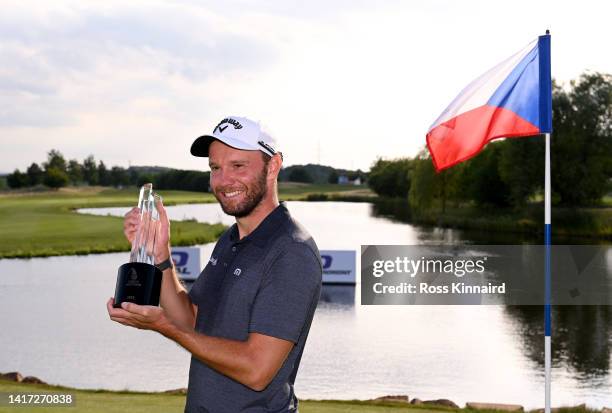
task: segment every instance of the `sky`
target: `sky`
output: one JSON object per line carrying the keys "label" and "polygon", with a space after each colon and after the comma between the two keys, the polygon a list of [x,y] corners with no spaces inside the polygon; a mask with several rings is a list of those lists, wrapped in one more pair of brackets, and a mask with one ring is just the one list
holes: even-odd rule
{"label": "sky", "polygon": [[319,163],[340,168],[368,170],[376,159],[414,156],[425,147],[425,135],[431,124],[465,85],[549,29],[552,37],[552,76],[565,84],[587,70],[612,73],[612,53],[607,52],[612,35],[612,3],[601,1],[556,1],[516,0],[512,2],[467,0],[389,1],[342,0],[126,1],[0,1],[0,173],[23,169],[33,162],[42,163],[51,149],[58,149],[68,159],[82,160],[90,154],[110,166],[155,165],[186,169],[208,170],[207,159],[191,157],[189,147],[196,137],[209,132],[227,115],[246,116],[262,122],[275,135],[285,156],[285,165]]}

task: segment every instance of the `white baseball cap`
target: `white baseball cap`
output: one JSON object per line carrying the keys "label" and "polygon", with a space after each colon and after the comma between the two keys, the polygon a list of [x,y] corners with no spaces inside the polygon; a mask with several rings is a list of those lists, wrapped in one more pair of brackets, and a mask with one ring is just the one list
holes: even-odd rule
{"label": "white baseball cap", "polygon": [[221,121],[214,129],[210,135],[204,135],[197,138],[193,143],[191,147],[191,154],[200,157],[209,157],[209,147],[213,140],[218,140],[234,148],[244,150],[258,150],[272,156],[278,153],[276,140],[268,133],[263,129],[260,123],[244,117],[234,116],[228,116]]}

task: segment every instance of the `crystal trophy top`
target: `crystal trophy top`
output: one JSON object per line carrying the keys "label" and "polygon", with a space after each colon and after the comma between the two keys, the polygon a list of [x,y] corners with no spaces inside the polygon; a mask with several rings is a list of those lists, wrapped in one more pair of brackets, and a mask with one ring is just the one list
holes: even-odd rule
{"label": "crystal trophy top", "polygon": [[136,234],[132,242],[130,257],[130,262],[119,266],[113,307],[119,308],[123,302],[131,302],[141,305],[150,305],[155,306],[159,305],[163,272],[155,266],[155,245],[161,224],[159,219],[160,215],[157,208],[160,204],[161,197],[153,192],[151,183],[146,183],[140,190],[138,207],[140,208],[140,220],[137,226]]}
{"label": "crystal trophy top", "polygon": [[140,210],[140,221],[138,225],[136,235],[132,243],[130,258],[130,262],[137,262],[155,265],[155,242],[159,232],[160,223],[159,218],[159,213],[157,206],[161,200],[160,196],[153,192],[152,183],[147,183],[142,186],[140,190],[138,206]]}

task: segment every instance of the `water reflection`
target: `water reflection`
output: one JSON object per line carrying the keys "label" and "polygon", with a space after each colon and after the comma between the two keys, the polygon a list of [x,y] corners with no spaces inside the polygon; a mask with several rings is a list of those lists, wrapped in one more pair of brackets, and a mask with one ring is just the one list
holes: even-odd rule
{"label": "water reflection", "polygon": [[324,284],[321,291],[320,302],[328,303],[332,303],[344,305],[349,306],[354,306],[355,300],[355,286],[339,285],[326,285]]}
{"label": "water reflection", "polygon": [[[565,367],[572,370],[576,378],[581,381],[589,381],[594,378],[600,378],[609,374],[612,338],[612,312],[610,306],[558,306],[552,308],[552,349],[553,365]],[[544,364],[543,344],[544,324],[544,312],[541,307],[531,306],[506,306],[505,311],[516,321],[517,337],[521,337],[523,350],[528,357],[539,366],[543,368]]]}
{"label": "water reflection", "polygon": [[[602,387],[605,394],[612,394],[612,389],[608,380],[610,373],[610,365],[612,358],[612,308],[607,305],[564,305],[552,307],[552,355],[553,367],[562,368],[578,381],[592,387]],[[524,354],[543,371],[544,365],[543,339],[544,333],[544,311],[542,306],[528,306],[504,305],[504,311],[513,321]],[[438,228],[421,228],[419,239],[422,243],[457,244],[496,244],[500,245],[519,244],[542,244],[542,237],[536,234],[512,233],[493,233],[485,231],[457,230]],[[411,211],[405,200],[385,200],[373,202],[372,215],[406,223],[411,223]],[[584,249],[575,248],[570,252],[579,273],[591,262],[592,256],[585,257],[580,255]],[[558,244],[590,244],[605,243],[605,241],[592,240],[581,238],[567,238],[555,237],[552,241]],[[581,287],[577,282],[576,289]]]}
{"label": "water reflection", "polygon": [[[394,199],[376,199],[372,201],[371,215],[375,217],[380,217],[394,222],[415,225],[420,229],[419,240],[425,243],[437,242],[446,244],[463,243],[483,245],[538,244],[543,244],[543,233],[515,232],[492,231],[475,229],[454,229],[437,226],[415,224],[409,203],[404,199],[398,198]],[[611,241],[601,238],[577,237],[566,236],[552,232],[552,244],[567,245],[584,245],[609,244]],[[543,225],[543,212],[533,214],[536,218],[541,216]]]}

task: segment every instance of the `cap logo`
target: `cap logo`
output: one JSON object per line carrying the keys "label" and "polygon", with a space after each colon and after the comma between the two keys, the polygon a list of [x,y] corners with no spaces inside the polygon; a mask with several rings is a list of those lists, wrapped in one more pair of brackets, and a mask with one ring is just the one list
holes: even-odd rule
{"label": "cap logo", "polygon": [[217,128],[221,134],[229,125],[223,126],[222,128],[222,125],[226,124],[230,124],[234,126],[234,129],[240,129],[243,127],[240,122],[234,119],[230,118],[225,118],[217,125],[213,131],[213,133],[217,131]]}
{"label": "cap logo", "polygon": [[267,150],[273,155],[276,154],[276,151],[268,144],[263,141],[258,141],[258,144]]}

